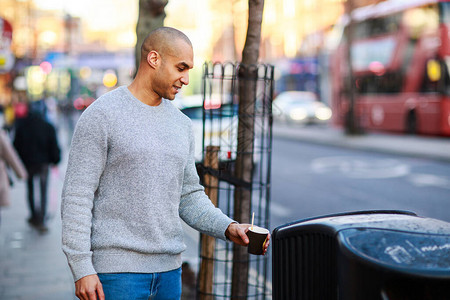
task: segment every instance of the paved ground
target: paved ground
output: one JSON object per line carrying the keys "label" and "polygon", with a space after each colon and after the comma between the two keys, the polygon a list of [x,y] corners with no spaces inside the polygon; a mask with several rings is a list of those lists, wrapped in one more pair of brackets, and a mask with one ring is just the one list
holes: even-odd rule
{"label": "paved ground", "polygon": [[282,137],[304,141],[349,148],[381,152],[440,160],[446,161],[450,161],[450,137],[437,137],[379,133],[367,133],[362,135],[350,136],[344,134],[343,129],[322,127],[310,127],[288,126],[276,123],[273,127],[273,133],[274,137]]}
{"label": "paved ground", "polygon": [[33,300],[43,299],[50,300],[75,299],[74,294],[72,276],[66,262],[65,257],[61,250],[61,237],[60,233],[61,223],[59,215],[59,198],[62,182],[62,174],[55,168],[51,173],[51,184],[49,201],[50,219],[48,225],[50,230],[46,233],[40,233],[29,225],[26,220],[28,216],[28,208],[26,204],[26,188],[23,182],[16,181],[12,190],[12,206],[2,210],[0,230],[0,300],[16,300],[20,299]]}
{"label": "paved ground", "polygon": [[[72,278],[65,259],[60,247],[60,229],[61,225],[59,214],[60,196],[65,165],[65,159],[57,169],[52,170],[49,205],[50,211],[52,217],[49,222],[49,232],[42,234],[30,227],[26,221],[28,210],[25,199],[26,193],[24,183],[17,180],[12,190],[12,206],[1,211],[0,240],[0,300],[50,300],[75,299]],[[450,138],[416,137],[412,136],[377,134],[371,134],[355,137],[348,137],[339,130],[323,128],[291,128],[277,124],[274,127],[274,136],[345,147],[351,147],[374,151],[380,151],[450,161]],[[62,143],[67,143],[63,138]]]}

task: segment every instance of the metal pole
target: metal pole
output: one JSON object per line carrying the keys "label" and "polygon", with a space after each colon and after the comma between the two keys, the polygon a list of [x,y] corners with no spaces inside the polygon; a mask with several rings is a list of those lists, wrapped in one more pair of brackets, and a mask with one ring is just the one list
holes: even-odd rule
{"label": "metal pole", "polygon": [[348,75],[348,79],[347,83],[348,89],[348,95],[349,107],[347,112],[345,125],[346,133],[350,135],[354,135],[359,133],[359,127],[357,123],[357,119],[355,115],[355,102],[356,98],[355,79],[353,73],[352,53],[353,35],[354,29],[353,31],[354,24],[352,16],[353,8],[353,0],[347,0],[346,4],[349,18],[349,22],[345,30],[347,42],[347,55]]}

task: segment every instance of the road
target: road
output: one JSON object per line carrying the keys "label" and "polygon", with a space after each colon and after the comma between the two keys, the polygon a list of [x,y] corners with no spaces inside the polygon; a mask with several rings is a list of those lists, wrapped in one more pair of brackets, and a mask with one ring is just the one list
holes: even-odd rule
{"label": "road", "polygon": [[339,212],[376,209],[389,209],[413,211],[419,215],[443,220],[450,222],[450,163],[446,162],[361,151],[306,143],[292,140],[273,138],[272,169],[271,229],[288,222],[304,218]]}
{"label": "road", "polygon": [[[421,216],[450,221],[450,163],[434,160],[371,152],[331,146],[321,145],[289,139],[274,137],[273,142],[270,217],[270,230],[287,223],[306,218],[340,212],[378,209],[383,210],[403,210],[412,211]],[[188,227],[186,240],[188,248],[183,259],[196,263],[198,259],[197,233]],[[266,279],[271,282],[271,250],[269,256],[269,269]]]}
{"label": "road", "polygon": [[[274,138],[273,142],[272,163],[272,184],[270,212],[270,226],[271,231],[278,226],[298,220],[311,217],[350,211],[371,210],[405,210],[414,212],[421,216],[439,219],[450,222],[450,163],[446,162],[370,152],[316,144],[281,138]],[[266,278],[270,282],[272,274],[271,270],[272,252],[269,252],[269,270]]]}

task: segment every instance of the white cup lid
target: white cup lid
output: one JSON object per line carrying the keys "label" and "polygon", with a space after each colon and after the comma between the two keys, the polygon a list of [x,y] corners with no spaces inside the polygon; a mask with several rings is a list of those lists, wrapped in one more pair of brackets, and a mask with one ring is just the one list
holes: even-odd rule
{"label": "white cup lid", "polygon": [[250,226],[249,229],[248,227],[249,231],[250,231],[261,234],[268,234],[269,232],[269,230],[268,229],[256,226],[253,226],[253,231]]}

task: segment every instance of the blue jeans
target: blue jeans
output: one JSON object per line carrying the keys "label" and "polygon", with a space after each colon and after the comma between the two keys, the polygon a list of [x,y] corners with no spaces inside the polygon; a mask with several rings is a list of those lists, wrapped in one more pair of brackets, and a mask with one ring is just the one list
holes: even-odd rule
{"label": "blue jeans", "polygon": [[181,268],[172,271],[157,273],[99,273],[98,275],[103,287],[103,289],[105,296],[105,300],[173,300],[180,299],[182,287],[181,280]]}

